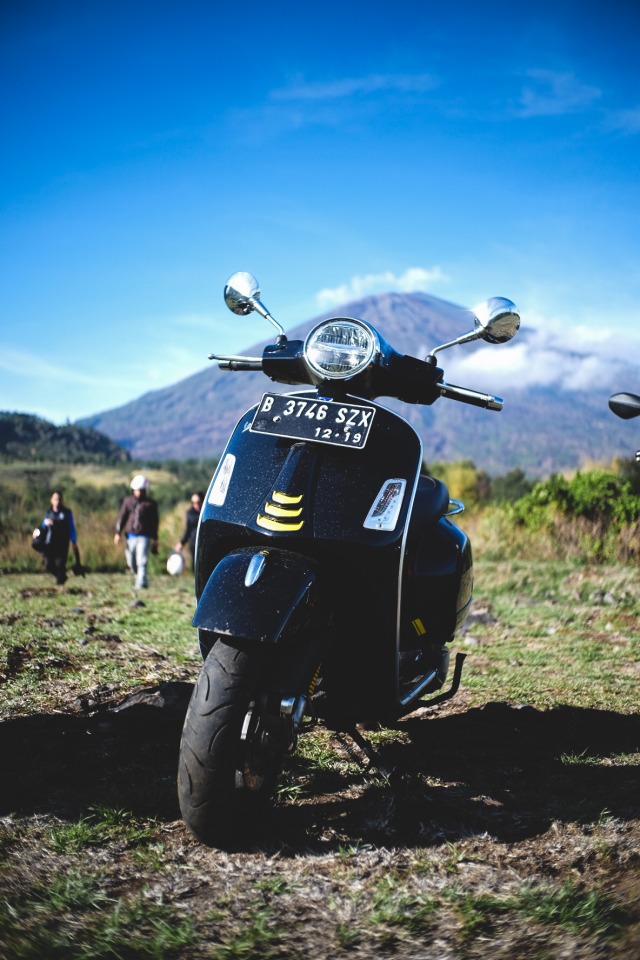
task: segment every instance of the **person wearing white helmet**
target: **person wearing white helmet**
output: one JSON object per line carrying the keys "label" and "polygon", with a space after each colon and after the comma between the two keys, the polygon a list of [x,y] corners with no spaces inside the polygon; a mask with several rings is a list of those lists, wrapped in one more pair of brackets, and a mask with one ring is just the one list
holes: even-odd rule
{"label": "person wearing white helmet", "polygon": [[123,500],[116,523],[116,532],[114,536],[114,542],[117,546],[123,533],[125,538],[125,554],[127,565],[134,575],[136,589],[145,589],[148,585],[148,558],[150,552],[157,552],[159,519],[157,503],[148,493],[150,486],[148,478],[142,474],[136,474],[130,482],[132,493]]}

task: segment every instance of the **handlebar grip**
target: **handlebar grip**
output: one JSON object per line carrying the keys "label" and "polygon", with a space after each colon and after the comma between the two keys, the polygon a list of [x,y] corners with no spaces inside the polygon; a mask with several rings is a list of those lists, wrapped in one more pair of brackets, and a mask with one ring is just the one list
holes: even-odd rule
{"label": "handlebar grip", "polygon": [[244,361],[240,360],[228,360],[226,361],[219,361],[218,365],[220,369],[224,369],[236,371],[251,370],[262,370],[262,360],[248,360]]}
{"label": "handlebar grip", "polygon": [[502,410],[504,402],[501,398],[446,383],[444,381],[436,385],[441,396],[487,409],[498,411]]}

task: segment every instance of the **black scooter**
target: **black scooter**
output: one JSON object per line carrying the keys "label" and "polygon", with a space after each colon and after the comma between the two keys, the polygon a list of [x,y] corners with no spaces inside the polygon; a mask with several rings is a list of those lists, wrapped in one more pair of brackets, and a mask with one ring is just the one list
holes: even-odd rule
{"label": "black scooter", "polygon": [[314,388],[282,394],[269,392],[239,420],[214,474],[201,512],[196,547],[196,625],[204,664],[189,706],[181,741],[178,789],[184,822],[202,843],[223,847],[234,844],[273,795],[284,758],[294,750],[304,717],[316,718],[331,729],[349,733],[376,765],[381,760],[355,724],[392,722],[419,707],[449,699],[458,689],[464,656],[458,653],[450,689],[438,694],[447,680],[450,642],[466,616],[472,597],[473,569],[470,539],[449,519],[464,509],[438,480],[422,474],[422,441],[407,421],[373,399],[382,396],[425,405],[443,397],[494,410],[502,409],[502,399],[446,383],[435,355],[446,347],[479,339],[498,344],[512,339],[521,321],[512,301],[495,297],[474,309],[474,330],[434,349],[425,360],[397,353],[367,321],[342,317],[321,321],[304,340],[289,340],[261,302],[256,279],[238,272],[225,287],[225,302],[238,316],[257,311],[278,328],[278,336],[259,357],[209,356],[229,371],[260,370],[277,383]]}
{"label": "black scooter", "polygon": [[[628,393],[618,393],[613,395],[609,399],[609,406],[612,412],[617,416],[623,419],[631,419],[640,416],[640,397],[636,395]],[[635,460],[640,463],[640,450],[635,453]]]}

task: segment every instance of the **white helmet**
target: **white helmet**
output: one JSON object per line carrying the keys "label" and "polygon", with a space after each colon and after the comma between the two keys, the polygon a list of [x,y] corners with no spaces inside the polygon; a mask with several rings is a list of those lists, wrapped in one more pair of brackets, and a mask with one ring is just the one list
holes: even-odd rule
{"label": "white helmet", "polygon": [[146,476],[142,474],[137,474],[131,481],[130,486],[132,490],[145,490],[149,489],[150,483]]}
{"label": "white helmet", "polygon": [[173,576],[181,575],[184,571],[185,567],[185,563],[183,555],[178,552],[172,552],[167,561],[166,568],[168,573]]}

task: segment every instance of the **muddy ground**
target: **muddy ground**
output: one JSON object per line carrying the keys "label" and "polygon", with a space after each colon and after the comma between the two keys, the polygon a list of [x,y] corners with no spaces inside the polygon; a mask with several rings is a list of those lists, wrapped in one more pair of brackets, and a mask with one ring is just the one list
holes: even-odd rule
{"label": "muddy ground", "polygon": [[[571,957],[578,960],[640,957],[640,767],[624,760],[637,752],[640,741],[640,716],[566,707],[544,711],[498,703],[468,709],[463,690],[452,703],[420,711],[398,724],[396,738],[380,745],[385,762],[395,769],[390,781],[361,768],[342,741],[326,740],[337,762],[325,770],[298,759],[290,782],[304,787],[284,794],[250,849],[230,854],[204,848],[191,838],[180,821],[175,786],[178,740],[192,684],[172,681],[126,701],[75,701],[67,713],[19,717],[0,723],[0,805],[6,853],[0,873],[0,900],[28,896],[34,885],[70,870],[98,871],[113,899],[140,892],[150,902],[172,905],[176,916],[193,918],[197,933],[192,944],[171,955],[190,957],[337,958]],[[154,824],[153,860],[126,838],[62,852],[49,844],[52,825],[77,821],[105,803]],[[523,890],[555,891],[556,907],[564,892],[582,906],[565,917],[526,907]]]}

